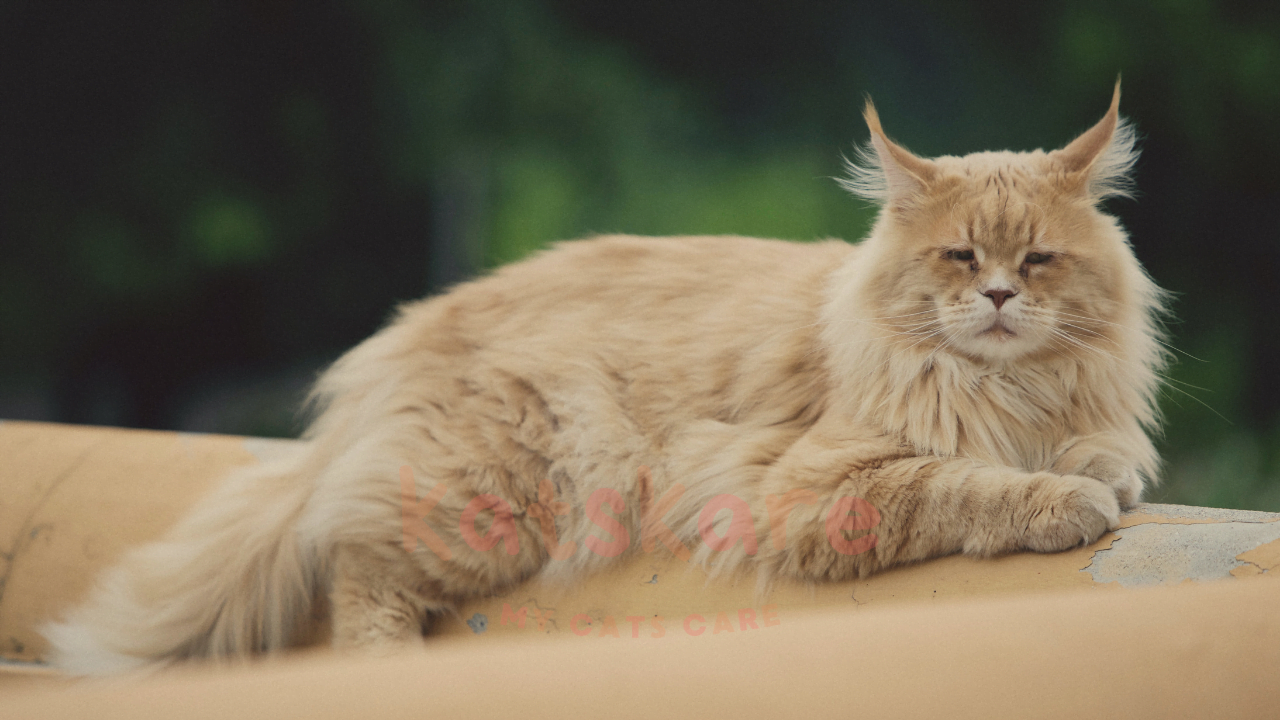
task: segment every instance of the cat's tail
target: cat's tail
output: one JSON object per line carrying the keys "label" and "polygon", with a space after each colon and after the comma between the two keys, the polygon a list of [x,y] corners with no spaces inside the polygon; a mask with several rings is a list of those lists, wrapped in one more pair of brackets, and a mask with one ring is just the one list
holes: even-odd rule
{"label": "cat's tail", "polygon": [[40,628],[52,646],[51,663],[73,674],[103,674],[165,664],[187,657],[230,658],[287,646],[306,624],[328,557],[318,538],[300,536],[298,521],[314,486],[295,462],[281,462],[237,471],[160,541],[135,549],[101,578],[85,604],[72,611],[64,620]]}

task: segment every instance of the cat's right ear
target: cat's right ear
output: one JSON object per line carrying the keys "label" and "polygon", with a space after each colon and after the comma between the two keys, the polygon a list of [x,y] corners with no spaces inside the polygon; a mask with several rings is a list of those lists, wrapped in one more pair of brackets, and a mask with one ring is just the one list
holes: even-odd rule
{"label": "cat's right ear", "polygon": [[910,205],[913,200],[925,191],[937,174],[936,166],[930,161],[917,156],[888,138],[883,129],[872,101],[868,97],[863,115],[870,132],[870,141],[858,150],[856,160],[847,161],[847,177],[840,179],[841,186],[852,193],[877,204],[900,207]]}

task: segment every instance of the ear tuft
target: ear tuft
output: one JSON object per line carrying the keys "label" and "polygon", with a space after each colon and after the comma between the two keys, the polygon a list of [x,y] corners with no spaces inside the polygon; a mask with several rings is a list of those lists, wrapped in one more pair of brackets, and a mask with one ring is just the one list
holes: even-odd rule
{"label": "ear tuft", "polygon": [[1051,157],[1062,167],[1068,179],[1097,202],[1112,197],[1132,197],[1133,185],[1131,174],[1139,154],[1136,147],[1137,135],[1132,125],[1119,115],[1120,83],[1117,79],[1110,108],[1100,121],[1063,148],[1051,153]]}
{"label": "ear tuft", "polygon": [[916,156],[890,140],[884,132],[872,101],[868,97],[863,115],[870,132],[869,141],[855,149],[855,158],[845,160],[846,177],[837,179],[840,185],[853,194],[879,205],[907,202],[925,188],[936,172],[932,162]]}
{"label": "ear tuft", "polygon": [[845,175],[835,179],[839,185],[852,194],[876,205],[884,205],[889,199],[889,185],[879,159],[870,141],[869,141],[856,147],[853,158],[845,157],[844,162]]}

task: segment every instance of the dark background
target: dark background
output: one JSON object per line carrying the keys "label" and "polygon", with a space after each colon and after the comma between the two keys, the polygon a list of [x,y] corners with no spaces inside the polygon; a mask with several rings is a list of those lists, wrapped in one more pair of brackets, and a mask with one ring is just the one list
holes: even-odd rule
{"label": "dark background", "polygon": [[1280,339],[1277,335],[1280,173],[1280,3],[1063,1],[1027,2],[692,2],[320,0],[170,0],[163,2],[0,2],[0,417],[268,435],[297,433],[296,403],[319,368],[381,325],[392,307],[555,240],[596,232],[753,234],[803,240],[862,236],[872,211],[836,188],[841,159],[866,133],[858,115],[864,93],[873,95],[890,134],[922,155],[1059,146],[1102,116],[1117,72],[1124,76],[1123,109],[1144,136],[1137,202],[1113,202],[1149,272],[1177,296],[1171,342],[1183,351],[1166,392],[1168,479],[1153,499],[1280,511]]}

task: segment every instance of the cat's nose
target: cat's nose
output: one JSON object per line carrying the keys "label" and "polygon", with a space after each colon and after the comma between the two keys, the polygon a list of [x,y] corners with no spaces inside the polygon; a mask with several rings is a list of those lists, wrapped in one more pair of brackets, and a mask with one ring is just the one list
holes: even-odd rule
{"label": "cat's nose", "polygon": [[1003,288],[993,288],[982,293],[992,300],[997,310],[1001,309],[1002,305],[1010,298],[1017,294],[1014,290]]}

